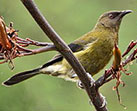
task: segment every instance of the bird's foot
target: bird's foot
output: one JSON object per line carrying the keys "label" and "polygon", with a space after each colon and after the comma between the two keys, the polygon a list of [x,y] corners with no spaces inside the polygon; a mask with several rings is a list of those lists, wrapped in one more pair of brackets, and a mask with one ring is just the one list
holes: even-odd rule
{"label": "bird's foot", "polygon": [[79,80],[77,81],[77,85],[80,89],[84,89],[84,87],[81,81]]}
{"label": "bird's foot", "polygon": [[[86,73],[88,77],[89,78],[91,83],[91,87],[92,87],[95,81],[92,76],[88,73]],[[84,89],[84,87],[81,81],[79,79],[77,82],[77,86],[82,89]]]}
{"label": "bird's foot", "polygon": [[[101,97],[103,101],[100,107],[101,108],[105,107],[107,103],[107,102],[104,96],[100,93],[100,97]],[[94,104],[90,101],[92,100],[89,100],[89,104],[92,105]]]}
{"label": "bird's foot", "polygon": [[91,75],[92,74],[86,73],[89,79],[90,79],[91,85],[92,87],[95,81]]}
{"label": "bird's foot", "polygon": [[102,109],[105,105],[106,107],[107,102],[105,96],[103,96],[100,92],[101,99],[102,97],[103,102],[101,106]]}

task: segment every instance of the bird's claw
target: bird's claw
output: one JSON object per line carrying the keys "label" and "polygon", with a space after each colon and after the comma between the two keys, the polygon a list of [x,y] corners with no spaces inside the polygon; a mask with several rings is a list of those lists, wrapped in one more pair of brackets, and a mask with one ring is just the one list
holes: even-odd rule
{"label": "bird's claw", "polygon": [[102,97],[103,102],[100,108],[104,108],[102,107],[106,106],[107,102],[105,98],[105,96],[103,96],[100,92],[101,99]]}
{"label": "bird's claw", "polygon": [[[107,103],[107,102],[104,96],[100,93],[101,99],[102,97],[103,102],[100,107],[101,108],[105,107]],[[89,104],[92,105],[94,104],[89,100]]]}
{"label": "bird's claw", "polygon": [[91,85],[92,87],[95,81],[91,75],[92,74],[86,73],[91,82]]}
{"label": "bird's claw", "polygon": [[81,81],[79,80],[77,81],[77,85],[80,89],[84,89],[84,87]]}
{"label": "bird's claw", "polygon": [[[92,74],[86,73],[89,79],[90,79],[91,87],[92,87],[95,81],[91,75]],[[79,79],[77,82],[77,86],[82,89],[84,89],[84,87],[81,81]]]}

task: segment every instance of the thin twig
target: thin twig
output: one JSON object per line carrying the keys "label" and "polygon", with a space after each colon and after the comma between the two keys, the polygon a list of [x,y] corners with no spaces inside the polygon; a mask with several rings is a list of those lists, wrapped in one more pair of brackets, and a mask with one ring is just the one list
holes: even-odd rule
{"label": "thin twig", "polygon": [[128,54],[131,50],[133,48],[135,48],[133,47],[137,44],[137,40],[135,41],[132,40],[129,44],[127,49],[125,51],[122,56],[123,57]]}
{"label": "thin twig", "polygon": [[17,57],[27,56],[36,54],[44,52],[56,50],[55,46],[53,45],[49,46],[48,46],[40,48],[33,50],[30,51],[32,52],[24,53],[25,52],[20,53]]}

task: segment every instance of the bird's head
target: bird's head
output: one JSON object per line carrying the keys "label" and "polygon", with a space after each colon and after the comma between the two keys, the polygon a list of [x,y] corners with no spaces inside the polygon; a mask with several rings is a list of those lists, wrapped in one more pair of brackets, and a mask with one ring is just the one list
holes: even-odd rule
{"label": "bird's head", "polygon": [[131,10],[125,10],[121,11],[110,11],[105,13],[101,15],[98,21],[97,26],[100,25],[98,26],[102,26],[108,28],[114,28],[118,29],[122,19],[125,15],[132,12]]}

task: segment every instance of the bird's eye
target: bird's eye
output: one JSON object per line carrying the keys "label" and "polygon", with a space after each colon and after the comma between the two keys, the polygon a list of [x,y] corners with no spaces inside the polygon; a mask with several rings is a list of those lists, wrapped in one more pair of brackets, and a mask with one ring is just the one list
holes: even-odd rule
{"label": "bird's eye", "polygon": [[110,14],[108,15],[110,19],[113,19],[114,18],[113,14]]}

